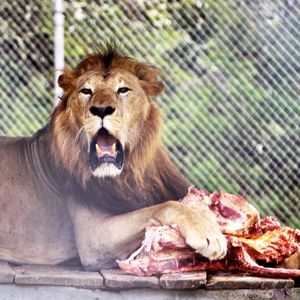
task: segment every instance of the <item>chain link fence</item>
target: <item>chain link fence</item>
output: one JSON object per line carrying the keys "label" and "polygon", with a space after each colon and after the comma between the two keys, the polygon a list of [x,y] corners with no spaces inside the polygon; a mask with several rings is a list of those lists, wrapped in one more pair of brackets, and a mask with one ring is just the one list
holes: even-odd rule
{"label": "chain link fence", "polygon": [[[183,1],[173,0],[147,1],[143,0],[79,1],[65,1],[65,41],[66,65],[73,68],[86,54],[97,50],[98,46],[111,37],[121,44],[125,54],[156,64],[164,71],[165,93],[157,100],[165,112],[164,141],[174,161],[191,183],[211,191],[222,189],[229,192],[243,195],[265,214],[277,215],[285,224],[300,227],[300,14],[300,0],[207,0],[203,2],[195,0]],[[54,4],[49,1],[36,0],[26,1],[17,0],[1,2],[1,66],[0,70],[1,106],[0,133],[8,135],[29,135],[45,123],[54,103],[53,76],[53,22]]]}

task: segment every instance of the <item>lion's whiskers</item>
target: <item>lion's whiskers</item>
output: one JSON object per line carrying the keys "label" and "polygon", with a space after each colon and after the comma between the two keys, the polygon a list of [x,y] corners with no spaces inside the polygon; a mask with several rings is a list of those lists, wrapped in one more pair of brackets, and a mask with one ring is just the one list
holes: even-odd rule
{"label": "lion's whiskers", "polygon": [[83,125],[79,130],[76,136],[74,141],[76,142],[79,137],[79,135],[80,137],[83,132],[83,129],[85,129],[85,125]]}
{"label": "lion's whiskers", "polygon": [[97,121],[99,121],[94,119],[95,118],[89,118],[91,119],[87,119],[84,126],[85,126],[85,131],[91,135],[92,135],[92,136],[96,134],[100,128]]}

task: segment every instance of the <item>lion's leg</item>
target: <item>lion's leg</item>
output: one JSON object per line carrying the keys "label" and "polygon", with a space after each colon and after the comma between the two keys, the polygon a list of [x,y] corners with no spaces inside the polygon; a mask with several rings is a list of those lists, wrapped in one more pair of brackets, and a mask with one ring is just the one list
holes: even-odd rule
{"label": "lion's leg", "polygon": [[226,254],[227,246],[226,239],[221,233],[218,225],[213,214],[207,209],[195,210],[174,201],[169,201],[162,204],[134,211],[126,214],[115,216],[106,215],[96,210],[91,210],[74,202],[70,202],[69,209],[73,223],[78,252],[82,263],[85,268],[91,270],[97,270],[104,267],[110,267],[114,265],[115,259],[123,259],[139,246],[143,237],[145,227],[152,224],[159,225],[168,225],[177,224],[187,243],[203,255],[211,259],[216,259],[221,258]]}

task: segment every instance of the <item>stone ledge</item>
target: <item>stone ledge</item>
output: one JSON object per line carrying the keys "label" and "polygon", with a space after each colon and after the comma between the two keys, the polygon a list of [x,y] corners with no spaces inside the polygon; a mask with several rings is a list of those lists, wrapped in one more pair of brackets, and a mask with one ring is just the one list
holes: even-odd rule
{"label": "stone ledge", "polygon": [[111,270],[101,270],[100,273],[96,272],[86,272],[80,267],[50,266],[37,266],[33,265],[19,266],[11,266],[5,262],[0,263],[0,283],[15,283],[16,285],[37,286],[41,285],[58,286],[69,286],[88,289],[116,290],[133,289],[139,288],[142,289],[167,289],[171,290],[196,289],[216,290],[257,289],[273,290],[290,289],[295,285],[293,279],[281,279],[257,277],[243,274],[230,275],[226,274],[222,275],[206,275],[206,272],[195,272],[175,274],[166,274],[159,277],[152,276],[148,277],[141,277],[127,274],[122,271],[117,269]]}

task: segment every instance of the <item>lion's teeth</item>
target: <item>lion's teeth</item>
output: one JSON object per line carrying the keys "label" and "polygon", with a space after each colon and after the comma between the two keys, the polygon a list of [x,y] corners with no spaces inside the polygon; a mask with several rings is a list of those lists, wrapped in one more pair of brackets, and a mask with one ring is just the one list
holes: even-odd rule
{"label": "lion's teeth", "polygon": [[103,156],[103,152],[101,148],[100,148],[98,144],[96,144],[96,150],[98,157],[99,157]]}
{"label": "lion's teeth", "polygon": [[116,149],[116,145],[115,142],[112,146],[110,154],[113,156],[115,155]]}

